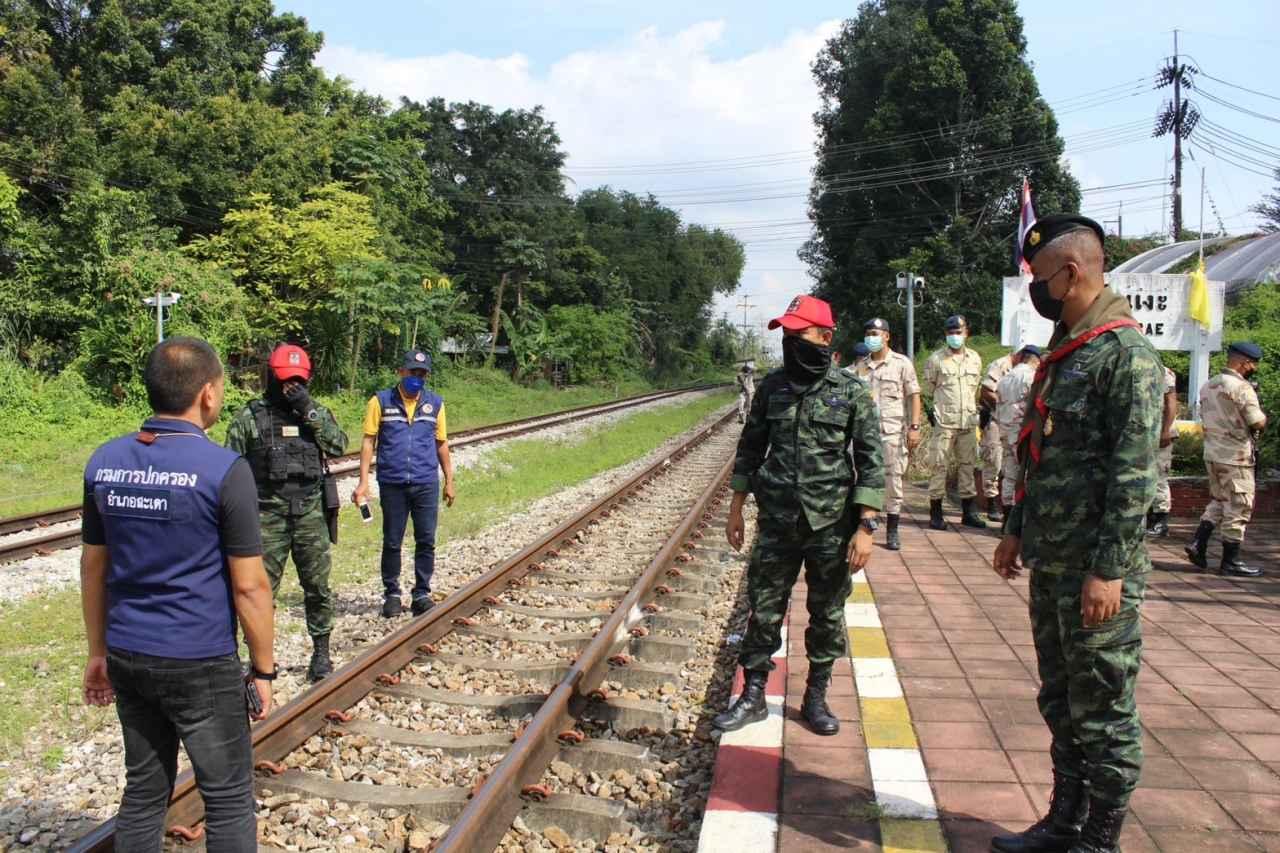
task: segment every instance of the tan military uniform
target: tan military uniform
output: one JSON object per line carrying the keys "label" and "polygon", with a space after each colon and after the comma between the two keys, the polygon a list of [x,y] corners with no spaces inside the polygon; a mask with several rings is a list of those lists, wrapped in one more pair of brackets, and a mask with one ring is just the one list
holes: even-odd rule
{"label": "tan military uniform", "polygon": [[[1171,506],[1171,495],[1169,483],[1173,454],[1173,447],[1171,443],[1168,447],[1160,448],[1157,454],[1157,472],[1156,497],[1151,509],[1152,513],[1169,513]],[[1165,394],[1176,392],[1176,374],[1169,368],[1165,366]]]}
{"label": "tan military uniform", "polygon": [[[981,436],[979,444],[979,454],[983,469],[984,485],[984,493],[988,499],[995,499],[1000,493],[1000,480],[1002,468],[1003,446],[1001,430],[994,416],[986,428],[981,430]],[[981,384],[981,388],[996,393],[999,383],[1013,367],[1013,355],[1009,354],[995,360],[989,365],[985,376]]]}
{"label": "tan military uniform", "polygon": [[1200,520],[1219,526],[1223,541],[1242,542],[1245,527],[1250,519],[1254,497],[1253,448],[1252,429],[1265,425],[1265,416],[1261,410],[1256,392],[1237,372],[1228,368],[1204,385],[1200,392],[1200,408],[1205,432],[1204,455],[1212,498]]}
{"label": "tan military uniform", "polygon": [[1023,364],[1011,369],[1000,381],[997,386],[998,403],[995,416],[1003,446],[1000,492],[1002,503],[1009,507],[1013,505],[1019,471],[1016,448],[1019,432],[1024,419],[1036,370],[1029,364]]}
{"label": "tan military uniform", "polygon": [[931,470],[929,490],[931,499],[945,498],[947,469],[951,463],[958,467],[957,489],[962,499],[976,497],[973,471],[977,463],[977,444],[976,429],[978,420],[976,399],[981,377],[981,358],[974,350],[964,347],[957,354],[944,346],[931,355],[924,368],[924,386],[933,399],[933,412],[937,420],[931,432],[926,459]]}
{"label": "tan military uniform", "polygon": [[883,360],[878,362],[872,357],[864,358],[847,369],[867,383],[880,414],[886,490],[884,508],[886,514],[895,515],[900,513],[903,500],[903,483],[907,462],[907,449],[906,438],[911,416],[910,399],[921,392],[913,362],[902,354],[890,351]]}

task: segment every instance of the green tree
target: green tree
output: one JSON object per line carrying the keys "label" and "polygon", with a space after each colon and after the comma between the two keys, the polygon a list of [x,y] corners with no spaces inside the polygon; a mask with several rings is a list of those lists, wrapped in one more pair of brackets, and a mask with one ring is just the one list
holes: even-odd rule
{"label": "green tree", "polygon": [[1249,209],[1264,219],[1262,227],[1265,232],[1273,232],[1280,231],[1280,168],[1276,168],[1275,175],[1277,186],[1273,191],[1265,196],[1259,203]]}
{"label": "green tree", "polygon": [[958,310],[980,317],[987,328],[999,310],[1000,277],[1012,273],[1012,247],[1022,178],[1030,178],[1039,211],[1071,212],[1079,208],[1079,187],[1060,164],[1063,147],[1053,114],[1041,97],[1026,55],[1026,40],[1014,0],[868,0],[825,46],[812,67],[822,101],[815,118],[819,135],[818,160],[809,197],[814,233],[800,253],[818,282],[816,290],[847,318],[901,317],[892,276],[908,260],[954,303],[925,311],[917,331],[927,339],[940,332],[940,318]]}

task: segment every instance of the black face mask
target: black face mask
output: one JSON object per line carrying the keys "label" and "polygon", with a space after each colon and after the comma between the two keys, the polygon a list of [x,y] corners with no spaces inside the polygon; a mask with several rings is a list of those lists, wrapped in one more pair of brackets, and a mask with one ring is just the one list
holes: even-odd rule
{"label": "black face mask", "polygon": [[797,385],[810,385],[826,373],[831,363],[831,349],[827,346],[819,346],[798,336],[785,336],[782,342],[784,369],[789,379]]}
{"label": "black face mask", "polygon": [[1049,285],[1053,278],[1066,269],[1066,265],[1047,278],[1032,280],[1029,289],[1029,293],[1034,309],[1043,317],[1056,323],[1060,320],[1064,305],[1064,299],[1057,299],[1051,296],[1049,289]]}
{"label": "black face mask", "polygon": [[283,393],[283,382],[276,377],[272,371],[268,371],[266,390],[265,397],[266,401],[273,406],[287,410],[291,408]]}

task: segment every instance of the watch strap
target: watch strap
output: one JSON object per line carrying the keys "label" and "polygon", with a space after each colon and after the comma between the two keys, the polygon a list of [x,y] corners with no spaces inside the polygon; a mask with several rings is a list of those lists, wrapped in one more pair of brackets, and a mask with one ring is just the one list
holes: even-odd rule
{"label": "watch strap", "polygon": [[261,680],[272,681],[276,680],[279,674],[278,664],[273,666],[272,672],[268,673],[261,671],[251,664],[250,668],[252,677],[256,680]]}

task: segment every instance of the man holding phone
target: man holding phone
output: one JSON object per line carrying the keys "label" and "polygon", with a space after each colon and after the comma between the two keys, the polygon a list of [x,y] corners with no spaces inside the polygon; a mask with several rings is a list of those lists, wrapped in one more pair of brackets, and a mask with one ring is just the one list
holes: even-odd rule
{"label": "man holding phone", "polygon": [[[281,344],[269,356],[264,398],[252,401],[239,412],[229,427],[225,446],[248,459],[256,483],[261,520],[264,564],[271,582],[273,597],[277,594],[288,558],[292,554],[304,596],[307,628],[314,647],[306,676],[314,683],[333,673],[329,644],[334,621],[334,598],[329,583],[331,534],[323,487],[327,460],[346,453],[347,437],[330,411],[311,397],[307,387],[312,374],[310,358],[304,349],[294,344]],[[335,494],[331,511],[336,512],[338,501]]]}
{"label": "man holding phone", "polygon": [[222,365],[210,344],[196,338],[172,337],[154,347],[145,367],[145,383],[153,414],[138,431],[106,443],[94,453],[85,469],[81,561],[82,604],[89,654],[83,681],[84,703],[94,706],[115,703],[123,733],[126,779],[116,823],[115,847],[119,850],[159,850],[162,842],[165,816],[175,783],[179,741],[187,751],[206,810],[207,849],[223,851],[257,850],[249,716],[246,712],[246,680],[237,652],[236,620],[241,624],[250,656],[251,717],[264,720],[271,711],[271,682],[275,679],[271,588],[263,564],[256,489],[247,461],[210,441],[204,431],[218,420],[224,393]]}
{"label": "man holding phone", "polygon": [[415,581],[411,594],[411,612],[415,617],[427,613],[435,605],[430,596],[430,583],[434,572],[435,540],[440,494],[440,471],[444,476],[443,494],[447,506],[452,506],[455,497],[453,469],[449,450],[444,402],[439,395],[425,386],[431,372],[430,355],[416,349],[405,352],[397,384],[370,397],[364,419],[359,482],[351,498],[358,507],[366,503],[369,489],[368,477],[376,449],[378,459],[377,478],[383,517],[383,543],[380,568],[384,587],[383,618],[400,616],[403,608],[400,589],[401,548],[409,517],[413,518],[415,546]]}

